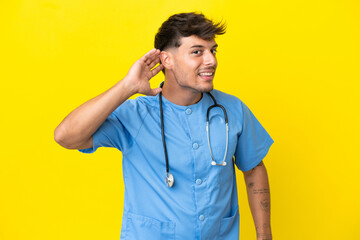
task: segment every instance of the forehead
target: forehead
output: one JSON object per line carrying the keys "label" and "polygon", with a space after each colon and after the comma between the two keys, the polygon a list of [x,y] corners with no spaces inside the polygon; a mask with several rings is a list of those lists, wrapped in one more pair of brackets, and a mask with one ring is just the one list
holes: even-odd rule
{"label": "forehead", "polygon": [[215,40],[213,39],[209,40],[205,40],[194,35],[192,35],[192,36],[180,38],[180,45],[179,49],[187,49],[191,48],[195,46],[202,46],[206,48],[211,48],[215,46],[216,44]]}

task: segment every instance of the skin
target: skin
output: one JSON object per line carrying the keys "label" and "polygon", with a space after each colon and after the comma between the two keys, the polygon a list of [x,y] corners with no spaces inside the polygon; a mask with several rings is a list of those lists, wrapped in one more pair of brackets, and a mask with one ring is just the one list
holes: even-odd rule
{"label": "skin", "polygon": [[95,132],[112,112],[120,105],[134,94],[138,93],[146,95],[157,95],[162,90],[159,88],[151,89],[149,80],[163,69],[163,65],[160,65],[153,69],[154,66],[160,62],[160,50],[152,49],[133,64],[124,78],[109,89],[101,94],[89,100],[78,107],[65,117],[62,121],[56,128],[54,132],[54,138],[56,142],[65,148],[70,149],[83,149],[93,147],[93,141],[92,136]]}
{"label": "skin", "polygon": [[[176,48],[175,47],[162,51],[160,55],[161,61],[165,68],[165,82],[163,88],[163,96],[170,101],[176,104],[185,106],[193,104],[200,100],[203,92],[210,92],[213,88],[213,81],[215,73],[217,67],[216,52],[217,45],[214,39],[207,41],[195,36],[181,38],[181,43],[180,47]],[[198,74],[204,72],[211,72],[214,74],[210,77],[201,76]]]}
{"label": "skin", "polygon": [[[163,97],[176,104],[186,106],[197,103],[202,97],[203,92],[207,92],[213,90],[213,80],[217,66],[216,53],[217,44],[214,39],[209,40],[205,40],[196,36],[184,37],[180,39],[181,47],[165,49],[162,53],[156,49],[152,49],[133,64],[124,78],[106,91],[82,104],[66,116],[63,120],[56,128],[54,132],[54,140],[66,149],[83,149],[93,147],[93,142],[92,135],[115,109],[134,94],[155,95],[162,91]],[[272,239],[271,235],[270,218],[270,194],[267,174],[265,166],[261,163],[251,170],[244,173],[245,182],[247,187],[248,199],[255,225],[257,233],[258,240],[267,240]],[[165,82],[163,88],[157,88],[151,89],[149,81],[163,69],[165,67]],[[212,72],[212,76],[200,76],[199,73]]]}
{"label": "skin", "polygon": [[271,240],[272,238],[271,228],[270,221],[270,192],[267,172],[264,164],[261,161],[256,167],[248,171],[244,172],[244,178],[247,189],[248,200],[250,208],[253,218],[256,230],[257,240]]}

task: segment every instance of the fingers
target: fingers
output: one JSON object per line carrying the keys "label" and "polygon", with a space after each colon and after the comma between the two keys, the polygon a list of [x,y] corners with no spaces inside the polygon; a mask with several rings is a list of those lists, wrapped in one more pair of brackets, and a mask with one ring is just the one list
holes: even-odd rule
{"label": "fingers", "polygon": [[148,66],[151,70],[156,64],[158,64],[160,61],[160,57],[159,56],[153,60]]}
{"label": "fingers", "polygon": [[141,60],[147,64],[148,65],[149,65],[154,61],[155,61],[160,58],[160,50],[154,48],[154,49],[151,50],[143,56],[140,60]]}
{"label": "fingers", "polygon": [[162,91],[162,88],[157,88],[153,89],[150,89],[150,90],[147,95],[155,96],[156,95]]}
{"label": "fingers", "polygon": [[155,53],[157,49],[155,48],[152,49],[141,57],[140,60],[143,60],[145,63],[147,59]]}
{"label": "fingers", "polygon": [[151,71],[153,76],[157,75],[157,74],[165,67],[161,64],[155,68]]}
{"label": "fingers", "polygon": [[150,56],[146,62],[150,69],[156,65],[156,64],[160,62],[160,50],[156,50],[154,54]]}

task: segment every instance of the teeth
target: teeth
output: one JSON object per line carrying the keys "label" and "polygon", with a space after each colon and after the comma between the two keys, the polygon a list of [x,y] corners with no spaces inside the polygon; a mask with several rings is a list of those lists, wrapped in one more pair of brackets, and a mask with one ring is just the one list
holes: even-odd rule
{"label": "teeth", "polygon": [[200,75],[203,76],[201,75],[206,76],[212,76],[214,74],[212,73],[202,73],[198,74]]}

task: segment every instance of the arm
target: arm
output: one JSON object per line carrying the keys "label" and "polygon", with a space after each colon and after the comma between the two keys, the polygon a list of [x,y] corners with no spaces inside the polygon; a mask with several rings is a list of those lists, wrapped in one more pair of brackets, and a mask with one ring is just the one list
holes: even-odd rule
{"label": "arm", "polygon": [[149,80],[162,70],[163,66],[161,64],[152,70],[151,70],[156,64],[160,62],[160,50],[152,49],[141,58],[134,63],[125,77],[108,90],[94,98],[93,98],[81,105],[70,113],[56,128],[54,134],[55,141],[65,148],[72,149],[78,149],[89,148],[93,146],[92,136],[95,132],[112,112],[126,100],[133,95],[137,93],[148,95],[157,95],[161,90],[161,88],[152,89],[151,90]]}
{"label": "arm", "polygon": [[267,172],[264,164],[261,161],[256,167],[248,171],[244,172],[244,177],[247,189],[248,199],[250,208],[256,228],[257,240],[272,240],[272,237],[270,221],[270,192]]}

